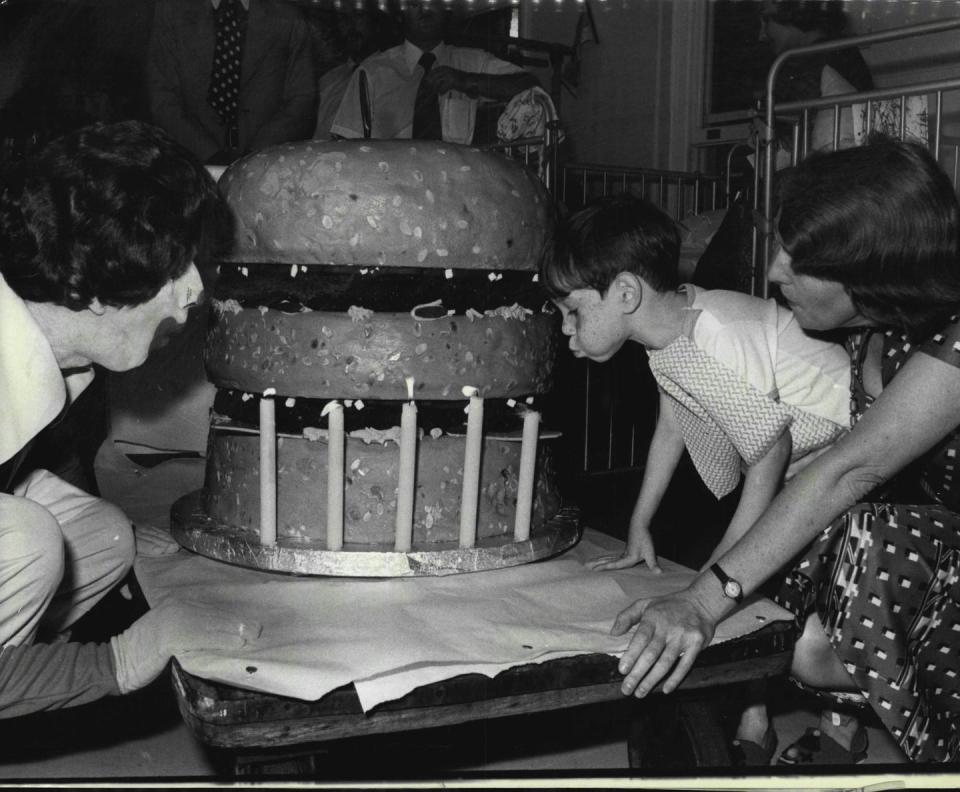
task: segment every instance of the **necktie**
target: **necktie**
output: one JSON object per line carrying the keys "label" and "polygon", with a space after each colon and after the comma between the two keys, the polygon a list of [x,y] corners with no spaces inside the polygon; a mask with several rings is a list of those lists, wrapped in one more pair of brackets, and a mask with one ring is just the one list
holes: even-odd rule
{"label": "necktie", "polygon": [[238,104],[242,51],[245,29],[245,15],[239,5],[239,0],[222,0],[215,13],[216,25],[216,37],[211,78],[208,94],[208,101],[220,117],[221,123],[230,129],[236,127],[238,116]]}
{"label": "necktie", "polygon": [[424,73],[419,86],[415,101],[412,137],[416,139],[441,139],[442,133],[438,94],[427,84],[426,77],[436,60],[436,56],[430,52],[424,52],[417,63],[423,68]]}

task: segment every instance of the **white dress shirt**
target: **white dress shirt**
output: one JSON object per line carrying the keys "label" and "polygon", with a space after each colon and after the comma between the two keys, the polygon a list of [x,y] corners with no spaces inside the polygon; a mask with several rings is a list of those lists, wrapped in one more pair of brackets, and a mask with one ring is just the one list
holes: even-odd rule
{"label": "white dress shirt", "polygon": [[[408,40],[404,43],[366,58],[353,74],[330,130],[334,134],[347,138],[363,138],[363,121],[361,111],[359,88],[360,74],[364,73],[367,79],[371,113],[371,137],[379,139],[410,138],[412,134],[413,115],[416,96],[423,72],[418,63],[423,51]],[[485,50],[450,46],[442,43],[432,50],[437,58],[434,67],[447,66],[466,72],[493,75],[515,74],[523,71],[520,67],[497,58]],[[458,91],[449,91],[440,97],[440,106],[443,140],[468,145],[473,139],[478,100]]]}

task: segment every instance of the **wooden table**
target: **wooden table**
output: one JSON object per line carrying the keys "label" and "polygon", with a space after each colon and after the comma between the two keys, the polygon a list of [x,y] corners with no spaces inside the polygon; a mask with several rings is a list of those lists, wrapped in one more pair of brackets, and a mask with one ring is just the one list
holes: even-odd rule
{"label": "wooden table", "polygon": [[[515,715],[564,709],[592,703],[623,700],[616,658],[602,654],[590,654],[509,668],[492,679],[475,673],[423,686],[398,700],[387,702],[364,714],[352,685],[340,688],[313,702],[239,689],[194,677],[173,662],[173,684],[180,712],[195,736],[205,744],[231,752],[236,774],[256,774],[257,757],[283,755],[302,757],[339,739],[458,724]],[[723,767],[729,765],[727,742],[712,699],[727,686],[786,674],[796,635],[792,622],[772,622],[755,633],[705,649],[678,690],[669,695],[657,694],[635,702],[628,748],[631,767],[658,768]]]}

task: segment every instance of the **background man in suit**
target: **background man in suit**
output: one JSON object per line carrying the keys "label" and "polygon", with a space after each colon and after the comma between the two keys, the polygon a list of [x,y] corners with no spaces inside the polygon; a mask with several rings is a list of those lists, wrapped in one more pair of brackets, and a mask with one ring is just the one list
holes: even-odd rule
{"label": "background man in suit", "polygon": [[314,130],[316,107],[316,84],[309,29],[297,9],[277,0],[165,0],[156,4],[146,69],[151,119],[206,164],[227,164],[245,153],[278,143],[309,138]]}

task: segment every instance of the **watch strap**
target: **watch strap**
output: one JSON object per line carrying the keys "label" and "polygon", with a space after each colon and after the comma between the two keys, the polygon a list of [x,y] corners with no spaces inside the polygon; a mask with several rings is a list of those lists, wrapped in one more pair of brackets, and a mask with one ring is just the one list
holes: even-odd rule
{"label": "watch strap", "polygon": [[[710,571],[717,577],[721,584],[724,595],[738,603],[743,600],[742,586],[739,582],[732,578],[720,567],[717,562],[710,566]],[[731,595],[727,589],[728,583],[734,583],[738,592],[736,595]]]}

